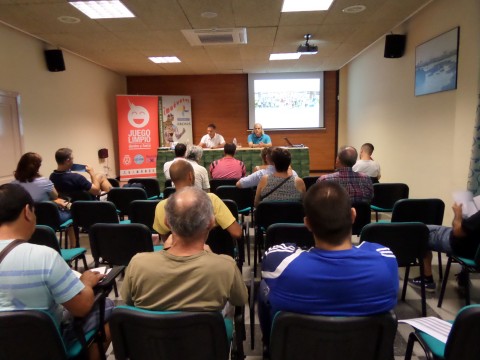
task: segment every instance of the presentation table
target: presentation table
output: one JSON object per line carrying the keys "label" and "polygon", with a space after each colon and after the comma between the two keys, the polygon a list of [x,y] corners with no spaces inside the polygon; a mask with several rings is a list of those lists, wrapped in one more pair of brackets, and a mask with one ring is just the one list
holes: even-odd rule
{"label": "presentation table", "polygon": [[[309,147],[303,147],[301,148],[288,148],[292,156],[292,161],[291,166],[297,173],[301,177],[309,176],[309,167],[310,163],[309,158]],[[252,173],[255,166],[261,165],[262,161],[260,155],[262,149],[256,148],[237,148],[235,156],[238,159],[244,162],[246,169],[248,175]],[[162,192],[165,184],[165,176],[163,170],[164,163],[173,159],[174,158],[174,154],[173,150],[159,148],[157,152],[157,162],[156,166],[157,176]],[[204,149],[202,157],[199,164],[208,170],[210,165],[213,161],[221,158],[224,156],[223,149]]]}

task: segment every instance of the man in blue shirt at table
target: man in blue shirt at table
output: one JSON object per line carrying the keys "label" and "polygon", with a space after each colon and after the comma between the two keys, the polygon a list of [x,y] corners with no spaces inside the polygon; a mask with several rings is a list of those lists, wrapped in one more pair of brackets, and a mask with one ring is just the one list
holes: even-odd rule
{"label": "man in blue shirt at table", "polygon": [[248,144],[250,148],[257,148],[270,147],[272,146],[272,142],[270,136],[264,133],[262,125],[258,123],[257,122],[254,126],[254,130],[253,131],[248,137]]}
{"label": "man in blue shirt at table", "polygon": [[259,318],[264,338],[264,343],[268,343],[272,319],[276,312],[280,311],[329,316],[363,316],[383,313],[392,310],[396,305],[399,282],[397,261],[390,249],[379,244],[364,242],[358,246],[352,246],[352,227],[356,214],[346,190],[339,184],[334,182],[320,182],[311,187],[304,198],[305,224],[313,234],[316,246],[308,250],[302,250],[293,243],[277,245],[267,249],[262,262],[262,279],[259,291]]}

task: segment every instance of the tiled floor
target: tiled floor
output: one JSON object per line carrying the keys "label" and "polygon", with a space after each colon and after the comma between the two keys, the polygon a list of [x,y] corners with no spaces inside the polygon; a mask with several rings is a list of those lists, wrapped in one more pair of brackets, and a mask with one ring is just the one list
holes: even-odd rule
{"label": "tiled floor", "polygon": [[[454,275],[459,272],[459,266],[453,263],[443,305],[441,309],[437,307],[438,296],[441,284],[437,283],[437,291],[434,293],[427,293],[427,316],[437,316],[443,319],[453,319],[460,308],[465,304],[464,299],[458,291]],[[421,317],[421,304],[419,291],[408,286],[405,303],[399,299],[399,303],[395,309],[398,319],[404,319],[417,317]],[[255,318],[255,349],[250,349],[250,321],[248,308],[246,312],[247,334],[247,339],[244,343],[244,350],[247,356],[246,360],[253,360],[262,359],[262,351],[261,332],[258,323],[258,318]],[[399,324],[395,341],[395,360],[403,359],[405,352],[408,336],[412,329],[409,325],[403,324]],[[472,277],[472,302],[477,302],[480,297],[480,280],[476,277]],[[89,249],[89,244],[87,235],[81,234],[81,246],[85,247]],[[413,359],[426,359],[417,344],[414,354],[419,356]],[[115,298],[113,291],[110,295],[117,305],[123,304],[122,298]],[[107,352],[109,360],[115,360],[112,345]],[[245,278],[251,273],[250,268],[247,264],[243,271]],[[88,249],[87,257],[88,263],[94,265]],[[434,278],[438,280],[436,263],[434,261]],[[411,277],[416,276],[417,271],[414,267],[411,272]],[[400,268],[401,278],[401,286],[403,283],[403,272]],[[443,264],[446,264],[446,258],[443,258]],[[356,242],[356,236],[352,239]],[[118,284],[121,286],[121,279]]]}

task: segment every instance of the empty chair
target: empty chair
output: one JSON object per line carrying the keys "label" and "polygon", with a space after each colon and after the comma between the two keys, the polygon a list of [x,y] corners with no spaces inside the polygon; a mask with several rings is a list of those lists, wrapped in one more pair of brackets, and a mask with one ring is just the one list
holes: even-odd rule
{"label": "empty chair", "polygon": [[107,200],[112,202],[115,206],[118,211],[121,218],[129,215],[129,207],[131,202],[135,200],[147,200],[147,194],[145,190],[141,188],[129,187],[131,188],[113,188],[108,192],[107,196]]}
{"label": "empty chair", "polygon": [[133,178],[129,180],[128,179],[128,184],[137,183],[139,183],[143,185],[147,194],[147,198],[152,200],[155,199],[159,198],[161,193],[160,188],[159,181],[155,178]]}
{"label": "empty chair", "polygon": [[210,181],[209,179],[210,185],[210,191],[215,193],[215,191],[219,186],[230,185],[234,186],[238,180],[239,179],[211,179]]}
{"label": "empty chair", "polygon": [[428,360],[436,359],[455,360],[478,360],[480,357],[480,348],[478,340],[480,337],[480,305],[471,305],[460,309],[454,321],[446,342],[446,344],[419,330],[411,333],[409,337],[406,351],[405,360],[410,360],[412,356],[413,348],[416,341],[418,341],[425,353]]}
{"label": "empty chair", "polygon": [[[427,199],[401,199],[396,202],[393,208],[391,222],[421,222],[428,225],[442,225],[443,221],[445,205],[441,199],[433,198]],[[440,281],[443,277],[442,272],[442,266],[441,253],[438,251],[438,263],[439,275]]]}
{"label": "empty chair", "polygon": [[172,187],[166,187],[163,192],[163,198],[166,199],[172,194],[176,191],[176,188]]}
{"label": "empty chair", "polygon": [[352,206],[356,211],[356,217],[352,226],[352,234],[359,236],[364,226],[371,222],[371,210],[369,204],[364,202],[359,202],[357,203],[353,203]]}
{"label": "empty chair", "polygon": [[254,256],[254,274],[256,274],[257,264],[257,260],[261,262],[261,251],[264,247],[264,234],[269,226],[276,223],[303,223],[304,215],[303,206],[301,202],[291,201],[262,201],[256,209],[254,217],[255,219],[255,233]]}
{"label": "empty chair", "polygon": [[307,192],[309,188],[316,183],[319,177],[320,176],[306,176],[302,178],[305,184],[306,188]]}
{"label": "empty chair", "polygon": [[30,239],[29,242],[34,244],[47,246],[56,250],[69,265],[69,267],[74,260],[75,262],[75,269],[77,269],[77,264],[79,258],[83,261],[84,269],[85,270],[89,269],[88,268],[86,260],[86,249],[78,247],[69,249],[61,249],[57,238],[55,232],[51,227],[43,225],[36,225],[35,230]]}
{"label": "empty chair", "polygon": [[114,178],[107,178],[107,179],[112,186],[112,187],[116,187],[116,188],[120,187],[120,183],[118,179]]}
{"label": "empty chair", "polygon": [[120,306],[115,308],[109,322],[110,326],[115,357],[119,360],[134,359],[140,360],[163,359],[204,360],[227,360],[229,356],[229,344],[224,320],[220,312],[188,312],[152,311],[126,306]]}
{"label": "empty chair", "polygon": [[129,219],[132,223],[140,223],[145,225],[149,228],[152,233],[156,233],[152,226],[154,221],[156,207],[160,200],[135,200],[130,203],[130,207],[129,214],[130,214]]}
{"label": "empty chair", "polygon": [[272,360],[294,360],[298,359],[307,360],[330,360],[344,359],[367,360],[378,360],[393,359],[393,345],[397,327],[397,319],[393,312],[369,316],[337,317],[300,314],[287,312],[278,312],[273,321],[270,342],[270,352]]}
{"label": "empty chair", "polygon": [[50,227],[56,231],[60,233],[60,247],[62,241],[63,235],[65,232],[64,248],[68,248],[68,229],[73,226],[73,221],[74,220],[70,219],[62,223],[60,217],[58,206],[53,202],[49,201],[42,202],[36,203],[34,207],[35,211],[36,219],[36,224],[41,225],[45,225]]}
{"label": "empty chair", "polygon": [[265,248],[267,249],[272,246],[277,245],[284,243],[295,243],[299,247],[304,249],[308,249],[314,246],[315,242],[313,234],[304,224],[296,223],[277,223],[269,226],[266,233],[266,237]]}
{"label": "empty chair", "polygon": [[99,266],[101,260],[109,264],[110,266],[119,265],[127,266],[134,255],[140,252],[153,252],[154,250],[150,229],[146,226],[142,224],[116,224],[98,223],[90,227],[89,236],[92,255],[95,262],[95,266]]}
{"label": "empty chair", "polygon": [[[372,223],[365,226],[362,231],[360,239],[361,242],[366,241],[381,244],[389,248],[395,256],[399,267],[406,267],[405,272],[404,281],[401,299],[405,302],[406,291],[408,283],[409,273],[411,266],[419,266],[420,270],[420,276],[424,279],[423,266],[423,259],[427,250],[429,231],[425,224],[417,222],[409,223]],[[426,305],[425,284],[422,280],[421,291],[422,316],[426,316]]]}
{"label": "empty chair", "polygon": [[409,194],[409,188],[407,184],[401,183],[376,183],[378,184],[373,184],[374,196],[371,203],[371,207],[372,211],[375,211],[376,217],[376,221],[378,221],[378,212],[392,212],[395,202],[399,200],[408,198]]}

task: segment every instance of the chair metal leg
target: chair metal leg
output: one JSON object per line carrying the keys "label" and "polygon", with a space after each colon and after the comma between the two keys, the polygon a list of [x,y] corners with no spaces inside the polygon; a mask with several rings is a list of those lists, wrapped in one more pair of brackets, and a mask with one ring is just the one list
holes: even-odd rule
{"label": "chair metal leg", "polygon": [[410,266],[407,266],[405,269],[405,273],[403,286],[401,298],[402,301],[405,301],[406,294],[408,282],[409,276]]}
{"label": "chair metal leg", "polygon": [[412,331],[409,336],[406,351],[404,360],[411,360],[412,354],[413,354],[413,350],[416,339],[416,337],[414,333]]}
{"label": "chair metal leg", "polygon": [[422,313],[422,317],[426,317],[427,313],[426,308],[426,298],[425,279],[423,263],[423,259],[418,259],[420,264],[421,287],[421,301]]}
{"label": "chair metal leg", "polygon": [[438,252],[438,262],[439,276],[440,282],[443,278],[443,272],[442,263],[441,252]]}
{"label": "chair metal leg", "polygon": [[462,269],[462,271],[465,271],[466,275],[465,293],[465,296],[466,306],[470,305],[470,272],[466,269]]}
{"label": "chair metal leg", "polygon": [[445,293],[449,273],[452,261],[452,259],[453,258],[449,257],[447,263],[444,276],[443,278],[441,290],[439,295],[439,299],[437,305],[437,307],[441,307],[443,302],[443,298]]}
{"label": "chair metal leg", "polygon": [[84,255],[83,254],[82,259],[84,266],[84,271],[88,270],[88,266],[86,260],[86,256]]}

